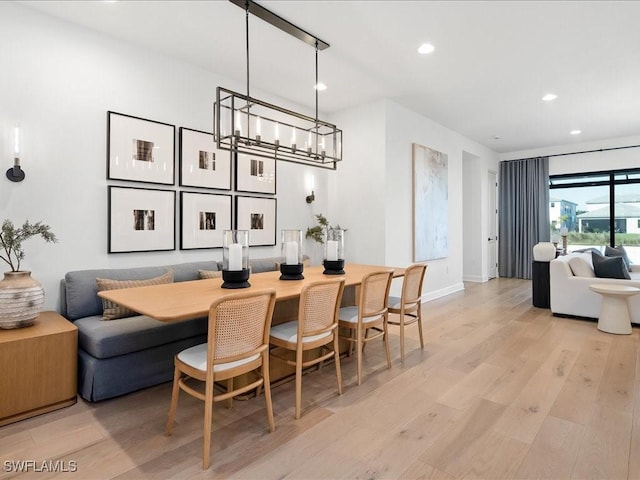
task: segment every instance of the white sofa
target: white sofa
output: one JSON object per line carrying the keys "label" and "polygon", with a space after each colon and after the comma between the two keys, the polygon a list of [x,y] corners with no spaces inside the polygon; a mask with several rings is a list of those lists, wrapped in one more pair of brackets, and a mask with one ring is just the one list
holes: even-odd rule
{"label": "white sofa", "polygon": [[[590,290],[589,286],[593,284],[614,284],[634,286],[640,288],[640,265],[633,265],[630,272],[631,280],[608,278],[600,278],[593,276],[576,276],[569,263],[574,256],[581,256],[585,259],[589,259],[591,254],[577,253],[571,253],[557,258],[550,262],[550,307],[553,314],[592,318],[597,319],[599,315],[602,296]],[[629,299],[631,321],[635,324],[640,324],[640,294]]]}

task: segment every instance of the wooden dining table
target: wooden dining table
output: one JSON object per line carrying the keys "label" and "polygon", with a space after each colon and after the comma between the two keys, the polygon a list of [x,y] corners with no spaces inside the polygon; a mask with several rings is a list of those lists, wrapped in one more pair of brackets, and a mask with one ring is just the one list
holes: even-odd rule
{"label": "wooden dining table", "polygon": [[[216,278],[113,290],[99,291],[99,296],[139,313],[163,322],[174,322],[207,316],[212,302],[220,297],[239,291],[220,287],[223,282],[221,278]],[[292,302],[297,304],[303,286],[311,282],[333,278],[345,278],[345,293],[342,304],[355,304],[356,298],[355,288],[359,286],[366,274],[382,270],[393,270],[393,277],[400,277],[405,273],[403,268],[356,264],[345,264],[345,274],[337,276],[323,274],[323,266],[305,267],[303,280],[279,280],[280,272],[276,271],[252,274],[249,279],[251,286],[242,291],[272,288],[276,289],[276,309],[274,313],[275,324],[288,320],[291,314],[298,314],[292,311]]]}
{"label": "wooden dining table", "polygon": [[[393,270],[393,278],[404,276],[404,268],[357,264],[345,264],[344,275],[324,275],[322,266],[306,267],[303,273],[304,280],[279,280],[280,272],[275,271],[251,274],[249,279],[250,287],[240,290],[222,288],[222,278],[196,280],[149,286],[136,287],[98,292],[99,296],[162,322],[175,322],[208,316],[211,303],[220,297],[242,291],[272,288],[276,289],[276,302],[272,319],[272,325],[297,319],[299,300],[303,286],[311,282],[336,278],[345,278],[345,287],[341,306],[357,305],[357,290],[363,279],[369,273],[384,270]],[[284,351],[270,361],[270,373],[272,386],[290,380],[295,376],[295,368],[282,359],[296,352]],[[239,385],[251,382],[255,375],[247,374],[241,378],[236,379],[235,383]],[[341,340],[340,351],[345,353],[349,343]]]}

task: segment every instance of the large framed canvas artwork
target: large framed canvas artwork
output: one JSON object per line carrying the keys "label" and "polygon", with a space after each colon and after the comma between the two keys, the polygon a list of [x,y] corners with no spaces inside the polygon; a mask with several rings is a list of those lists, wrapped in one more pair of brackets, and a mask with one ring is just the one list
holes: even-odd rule
{"label": "large framed canvas artwork", "polygon": [[413,260],[417,262],[448,257],[449,252],[448,243],[448,157],[445,153],[413,143]]}

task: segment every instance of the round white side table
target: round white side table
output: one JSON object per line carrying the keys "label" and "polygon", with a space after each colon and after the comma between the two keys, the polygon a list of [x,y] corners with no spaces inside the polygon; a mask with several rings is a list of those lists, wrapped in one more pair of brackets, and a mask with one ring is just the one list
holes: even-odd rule
{"label": "round white side table", "polygon": [[609,284],[594,284],[589,287],[594,292],[602,295],[601,309],[597,328],[604,332],[616,334],[631,334],[632,332],[628,302],[628,298],[632,296],[640,293],[640,288],[629,286]]}

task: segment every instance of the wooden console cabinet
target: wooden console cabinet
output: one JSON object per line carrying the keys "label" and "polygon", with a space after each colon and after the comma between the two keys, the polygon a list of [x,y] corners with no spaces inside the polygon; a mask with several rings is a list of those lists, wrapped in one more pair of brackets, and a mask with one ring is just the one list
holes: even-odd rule
{"label": "wooden console cabinet", "polygon": [[74,404],[77,399],[77,327],[55,312],[41,312],[33,326],[16,329],[0,330],[0,426]]}

